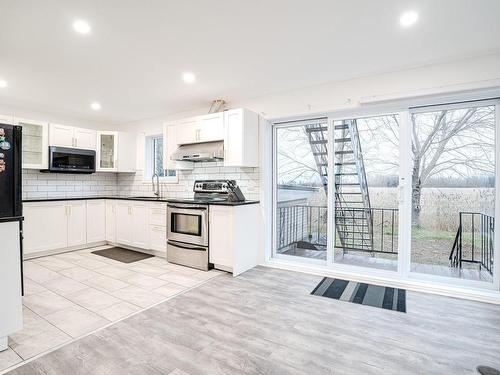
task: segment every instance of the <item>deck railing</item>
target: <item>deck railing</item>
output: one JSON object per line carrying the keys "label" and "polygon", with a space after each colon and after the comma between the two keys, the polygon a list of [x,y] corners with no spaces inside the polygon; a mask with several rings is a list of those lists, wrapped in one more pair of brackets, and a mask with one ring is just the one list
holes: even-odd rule
{"label": "deck railing", "polygon": [[[343,208],[336,208],[336,230],[346,231],[345,240],[343,245],[337,240],[334,247],[348,251],[378,253],[396,254],[398,247],[397,239],[398,221],[398,209],[382,208]],[[278,249],[280,250],[293,245],[301,247],[319,250],[326,250],[327,242],[327,207],[316,205],[293,205],[278,207]],[[355,224],[356,218],[366,214],[372,218],[372,236],[368,235],[368,226],[366,231],[359,230],[359,226]],[[365,245],[369,240],[369,246]]]}
{"label": "deck railing", "polygon": [[462,268],[463,263],[474,263],[479,265],[479,270],[484,269],[492,275],[493,274],[494,248],[494,217],[483,213],[471,212],[459,212],[459,225],[449,257],[452,267]]}

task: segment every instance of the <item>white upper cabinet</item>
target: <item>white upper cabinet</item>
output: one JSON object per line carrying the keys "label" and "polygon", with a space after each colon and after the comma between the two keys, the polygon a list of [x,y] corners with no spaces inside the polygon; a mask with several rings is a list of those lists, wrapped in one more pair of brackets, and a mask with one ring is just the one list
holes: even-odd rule
{"label": "white upper cabinet", "polygon": [[223,113],[215,113],[213,114],[206,115],[180,120],[176,122],[176,141],[178,145],[218,141],[223,140],[224,134],[223,117]]}
{"label": "white upper cabinet", "polygon": [[224,111],[224,166],[241,167],[258,167],[259,159],[259,141],[258,143],[259,134],[258,130],[259,126],[259,116],[255,113],[245,109],[236,109]]}
{"label": "white upper cabinet", "polygon": [[136,141],[132,134],[122,132],[106,131],[97,131],[96,168],[98,172],[135,172],[136,160]]}
{"label": "white upper cabinet", "polygon": [[43,122],[34,120],[30,120],[18,118],[14,118],[14,123],[18,125],[22,126],[22,168],[27,169],[48,169],[48,122]]}
{"label": "white upper cabinet", "polygon": [[171,123],[164,123],[163,130],[164,140],[166,140],[166,147],[163,148],[163,162],[164,168],[172,170],[192,170],[194,166],[194,162],[184,161],[175,161],[171,159],[171,156],[175,150],[179,147],[179,143],[177,139],[178,127],[176,121]]}
{"label": "white upper cabinet", "polygon": [[224,133],[223,112],[218,112],[220,113],[216,113],[199,117],[197,125],[195,131],[195,136],[198,142],[204,142],[219,141],[224,139]]}
{"label": "white upper cabinet", "polygon": [[70,126],[51,123],[49,129],[49,145],[52,146],[75,148],[94,150],[96,149],[96,131],[90,129],[78,128]]}
{"label": "white upper cabinet", "polygon": [[75,147],[78,148],[83,149],[96,150],[96,132],[95,130],[80,128],[74,128]]}
{"label": "white upper cabinet", "polygon": [[171,156],[180,145],[217,141],[224,141],[224,165],[235,167],[259,167],[259,115],[246,109],[235,109],[222,112],[180,120],[164,124],[164,136],[167,146],[164,150],[164,166],[169,169],[184,170],[193,169],[193,162],[171,160]]}
{"label": "white upper cabinet", "polygon": [[57,124],[50,124],[49,133],[49,146],[67,147],[71,147],[69,148],[75,147],[74,136],[74,128],[70,126],[63,125]]}

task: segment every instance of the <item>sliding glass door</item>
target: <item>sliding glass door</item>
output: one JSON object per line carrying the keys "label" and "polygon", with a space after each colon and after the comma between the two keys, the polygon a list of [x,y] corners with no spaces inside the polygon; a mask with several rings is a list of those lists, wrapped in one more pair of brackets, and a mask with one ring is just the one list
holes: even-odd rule
{"label": "sliding glass door", "polygon": [[399,117],[395,114],[379,116],[339,120],[333,121],[334,133],[334,161],[332,181],[334,181],[334,194],[332,198],[334,202],[335,216],[334,263],[394,271],[398,269],[398,235],[399,217],[398,196],[399,174]]}
{"label": "sliding glass door", "polygon": [[495,148],[495,127],[496,115],[495,105],[473,105],[460,104],[444,107],[421,108],[412,112],[412,151],[411,250],[411,272],[443,277],[492,282],[494,263],[495,183]]}
{"label": "sliding glass door", "polygon": [[490,288],[499,284],[495,263],[495,232],[497,168],[496,128],[498,124],[498,103],[490,101],[412,109],[384,115],[319,118],[275,124],[273,131],[274,225],[273,256],[305,263],[317,263],[331,268],[362,275],[375,274],[389,277],[414,278],[453,285]]}
{"label": "sliding glass door", "polygon": [[275,256],[282,257],[301,258],[306,261],[326,263],[327,257],[327,240],[328,214],[327,203],[328,181],[328,127],[326,117],[304,121],[297,121],[276,125],[274,131],[274,149],[275,171],[274,175],[275,209]]}

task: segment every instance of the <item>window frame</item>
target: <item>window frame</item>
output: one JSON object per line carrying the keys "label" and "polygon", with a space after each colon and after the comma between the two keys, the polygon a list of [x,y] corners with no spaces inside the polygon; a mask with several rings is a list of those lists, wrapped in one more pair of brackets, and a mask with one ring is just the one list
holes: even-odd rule
{"label": "window frame", "polygon": [[[144,167],[143,182],[149,184],[154,174],[154,141],[161,138],[163,141],[163,148],[166,144],[163,134],[146,134],[144,140]],[[161,183],[168,183],[175,184],[179,182],[178,175],[178,171],[172,170],[164,169],[165,172],[172,171],[176,172],[174,176],[160,176],[159,179]]]}

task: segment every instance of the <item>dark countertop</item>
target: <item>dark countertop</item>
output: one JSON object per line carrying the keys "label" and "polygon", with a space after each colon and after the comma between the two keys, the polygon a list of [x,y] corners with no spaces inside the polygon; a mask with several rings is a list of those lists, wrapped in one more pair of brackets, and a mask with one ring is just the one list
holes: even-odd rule
{"label": "dark countertop", "polygon": [[13,217],[0,217],[0,223],[5,222],[22,221],[24,220],[24,217],[22,216],[17,216]]}
{"label": "dark countertop", "polygon": [[[90,200],[100,200],[104,199],[121,200],[145,201],[150,202],[173,203],[188,203],[182,199],[162,198],[146,197],[112,196],[92,196],[90,197],[66,197],[54,198],[42,198],[24,199],[23,201],[24,203],[37,202],[46,202],[67,201]],[[238,202],[217,201],[215,202],[203,202],[203,204],[211,205],[230,206],[238,206],[245,205],[258,204],[260,201],[249,200]]]}

